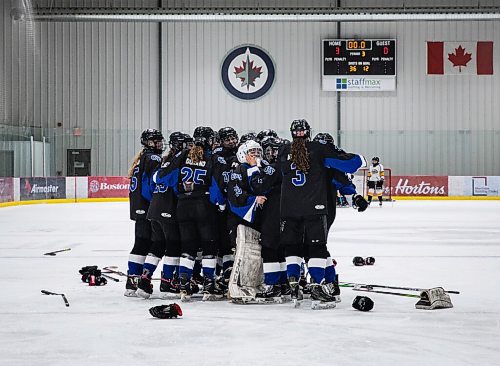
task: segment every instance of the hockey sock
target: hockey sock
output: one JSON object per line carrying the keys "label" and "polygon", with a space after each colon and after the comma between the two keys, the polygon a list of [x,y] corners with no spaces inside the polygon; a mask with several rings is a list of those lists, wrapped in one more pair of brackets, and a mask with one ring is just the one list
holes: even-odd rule
{"label": "hockey sock", "polygon": [[312,279],[315,283],[320,284],[323,280],[325,276],[326,258],[325,259],[321,258],[310,258],[308,262],[308,267],[309,273]]}
{"label": "hockey sock", "polygon": [[325,282],[328,283],[332,283],[335,281],[336,273],[335,267],[333,264],[332,258],[330,257],[328,257],[326,262],[325,275]]}
{"label": "hockey sock", "polygon": [[139,255],[135,254],[129,254],[128,267],[128,274],[130,275],[134,275],[138,276],[142,275],[143,270],[143,266],[146,256]]}
{"label": "hockey sock", "polygon": [[368,195],[368,201],[370,204],[372,200],[372,196],[370,195]]}
{"label": "hockey sock", "polygon": [[288,278],[294,277],[298,280],[300,276],[300,266],[302,262],[302,258],[301,257],[293,256],[287,256],[286,258],[287,274]]}
{"label": "hockey sock", "polygon": [[145,259],[145,261],[143,267],[143,272],[142,274],[148,278],[151,279],[152,276],[157,267],[160,260],[161,259],[157,257],[150,253]]}
{"label": "hockey sock", "polygon": [[209,256],[203,256],[201,263],[202,264],[203,272],[203,276],[212,279],[214,278],[215,273],[216,261],[217,263],[216,257],[212,255],[207,255]]}
{"label": "hockey sock", "polygon": [[280,263],[276,262],[272,262],[270,263],[263,263],[264,277],[264,283],[268,285],[275,285],[280,283],[281,274],[281,270]]}
{"label": "hockey sock", "polygon": [[178,270],[179,263],[180,259],[179,257],[170,257],[166,256],[164,257],[163,270],[163,279],[172,279],[173,277],[174,271]]}
{"label": "hockey sock", "polygon": [[186,276],[189,280],[192,277],[193,273],[193,269],[195,262],[194,257],[186,253],[183,253],[180,258],[179,267],[179,277],[182,277],[183,274],[186,274]]}
{"label": "hockey sock", "polygon": [[378,199],[381,203],[382,201],[382,196],[378,196]]}

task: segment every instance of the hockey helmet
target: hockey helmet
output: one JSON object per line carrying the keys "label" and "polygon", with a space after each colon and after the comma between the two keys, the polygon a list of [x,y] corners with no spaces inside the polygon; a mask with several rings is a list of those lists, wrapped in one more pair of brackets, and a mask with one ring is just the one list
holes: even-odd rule
{"label": "hockey helmet", "polygon": [[372,310],[374,306],[374,302],[369,297],[363,296],[355,296],[357,297],[353,300],[352,307],[360,311],[362,311],[366,312]]}
{"label": "hockey helmet", "polygon": [[152,150],[153,152],[160,153],[165,150],[165,143],[164,138],[161,132],[155,129],[150,128],[143,131],[141,135],[141,143],[145,149]]}
{"label": "hockey helmet", "polygon": [[331,144],[334,145],[334,140],[331,134],[327,133],[319,133],[314,137],[313,141],[314,141]]}
{"label": "hockey helmet", "polygon": [[257,135],[257,141],[261,142],[265,137],[271,136],[277,138],[278,136],[276,131],[271,129],[261,130]]}
{"label": "hockey helmet", "polygon": [[211,149],[213,142],[214,142],[215,134],[212,128],[208,127],[199,126],[194,130],[193,137],[194,143],[196,146],[200,146],[204,148],[205,149]]}
{"label": "hockey helmet", "polygon": [[252,132],[245,134],[240,137],[239,145],[240,144],[242,144],[250,140],[256,141],[257,139],[256,134]]}
{"label": "hockey helmet", "polygon": [[264,158],[269,162],[273,162],[277,160],[279,148],[282,146],[283,142],[278,138],[271,136],[265,136],[261,142],[262,149],[264,154]]}
{"label": "hockey helmet", "polygon": [[291,125],[290,129],[292,137],[293,138],[302,138],[309,139],[310,137],[310,133],[311,131],[309,123],[304,119],[300,119],[298,120],[294,120]]}
{"label": "hockey helmet", "polygon": [[254,157],[258,158],[262,157],[262,148],[260,144],[255,141],[251,140],[248,141],[239,146],[237,153],[237,157],[239,162],[242,163],[247,163],[246,156],[250,154]]}
{"label": "hockey helmet", "polygon": [[373,157],[372,160],[372,164],[376,165],[377,163],[378,165],[380,160],[379,157]]}
{"label": "hockey helmet", "polygon": [[176,151],[180,151],[186,148],[186,136],[184,133],[180,132],[177,131],[170,134],[169,139],[169,145],[170,149],[172,149]]}

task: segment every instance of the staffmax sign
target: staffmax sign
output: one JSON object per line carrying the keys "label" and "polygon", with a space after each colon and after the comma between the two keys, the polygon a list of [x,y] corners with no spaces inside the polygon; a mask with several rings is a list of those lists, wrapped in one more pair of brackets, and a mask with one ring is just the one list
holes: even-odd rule
{"label": "staffmax sign", "polygon": [[[349,77],[336,77],[334,90],[337,91],[388,91],[395,90],[395,78],[377,78],[355,77]],[[329,85],[325,85],[325,89],[327,89]],[[332,80],[327,82],[334,81]]]}

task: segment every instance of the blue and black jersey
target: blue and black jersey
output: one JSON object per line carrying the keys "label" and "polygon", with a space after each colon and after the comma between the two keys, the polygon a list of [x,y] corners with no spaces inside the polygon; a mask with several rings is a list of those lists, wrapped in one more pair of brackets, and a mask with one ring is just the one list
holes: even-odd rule
{"label": "blue and black jersey", "polygon": [[177,198],[172,187],[169,187],[157,182],[156,180],[160,171],[165,169],[169,166],[175,156],[173,155],[162,163],[161,167],[153,174],[153,181],[155,184],[147,216],[148,219],[156,221],[174,223],[176,219]]}
{"label": "blue and black jersey", "polygon": [[327,172],[326,168],[336,169],[343,173],[354,173],[361,167],[367,165],[363,156],[345,152],[331,145],[318,142],[307,142],[306,144],[309,156],[310,166],[309,172],[305,173],[298,169],[294,163],[290,160],[290,145],[285,145],[280,151],[279,158],[281,169],[283,175],[281,189],[281,218],[301,218],[319,215],[326,215],[328,205],[327,190],[331,188],[327,185]]}
{"label": "blue and black jersey", "polygon": [[130,203],[130,217],[132,220],[145,219],[147,214],[154,189],[155,186],[152,179],[154,173],[161,163],[161,159],[160,155],[145,150],[136,166],[134,168],[132,177],[130,179],[129,197]]}
{"label": "blue and black jersey", "polygon": [[206,153],[203,160],[199,162],[194,162],[188,157],[189,151],[184,151],[177,154],[169,165],[164,168],[159,170],[155,177],[156,184],[161,184],[166,187],[172,187],[176,195],[179,200],[193,198],[208,197],[213,204],[222,205],[225,200],[222,192],[224,187],[222,173],[226,165],[226,161],[222,158]]}

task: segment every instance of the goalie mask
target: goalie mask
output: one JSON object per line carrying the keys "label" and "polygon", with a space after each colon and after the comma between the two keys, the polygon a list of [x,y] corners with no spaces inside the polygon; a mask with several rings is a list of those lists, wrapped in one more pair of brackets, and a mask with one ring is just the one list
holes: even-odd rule
{"label": "goalie mask", "polygon": [[160,154],[165,150],[165,141],[163,136],[161,132],[155,129],[147,129],[142,132],[140,141],[143,146],[145,150]]}
{"label": "goalie mask", "polygon": [[379,157],[373,157],[372,159],[372,163],[375,167],[376,166],[379,164],[379,159],[380,161]]}
{"label": "goalie mask", "polygon": [[310,126],[306,120],[305,119],[302,119],[298,120],[294,120],[291,125],[290,129],[292,137],[293,138],[302,138],[309,139],[310,137],[310,133],[311,131]]}
{"label": "goalie mask", "polygon": [[250,140],[243,144],[238,148],[237,155],[238,161],[241,163],[247,163],[247,158],[246,160],[247,155],[249,155],[255,158],[262,158],[262,148],[259,143],[256,142],[256,141]]}
{"label": "goalie mask", "polygon": [[261,142],[262,148],[264,154],[264,158],[270,163],[272,163],[276,161],[278,156],[278,151],[282,144],[281,140],[275,137],[270,136],[266,136]]}

